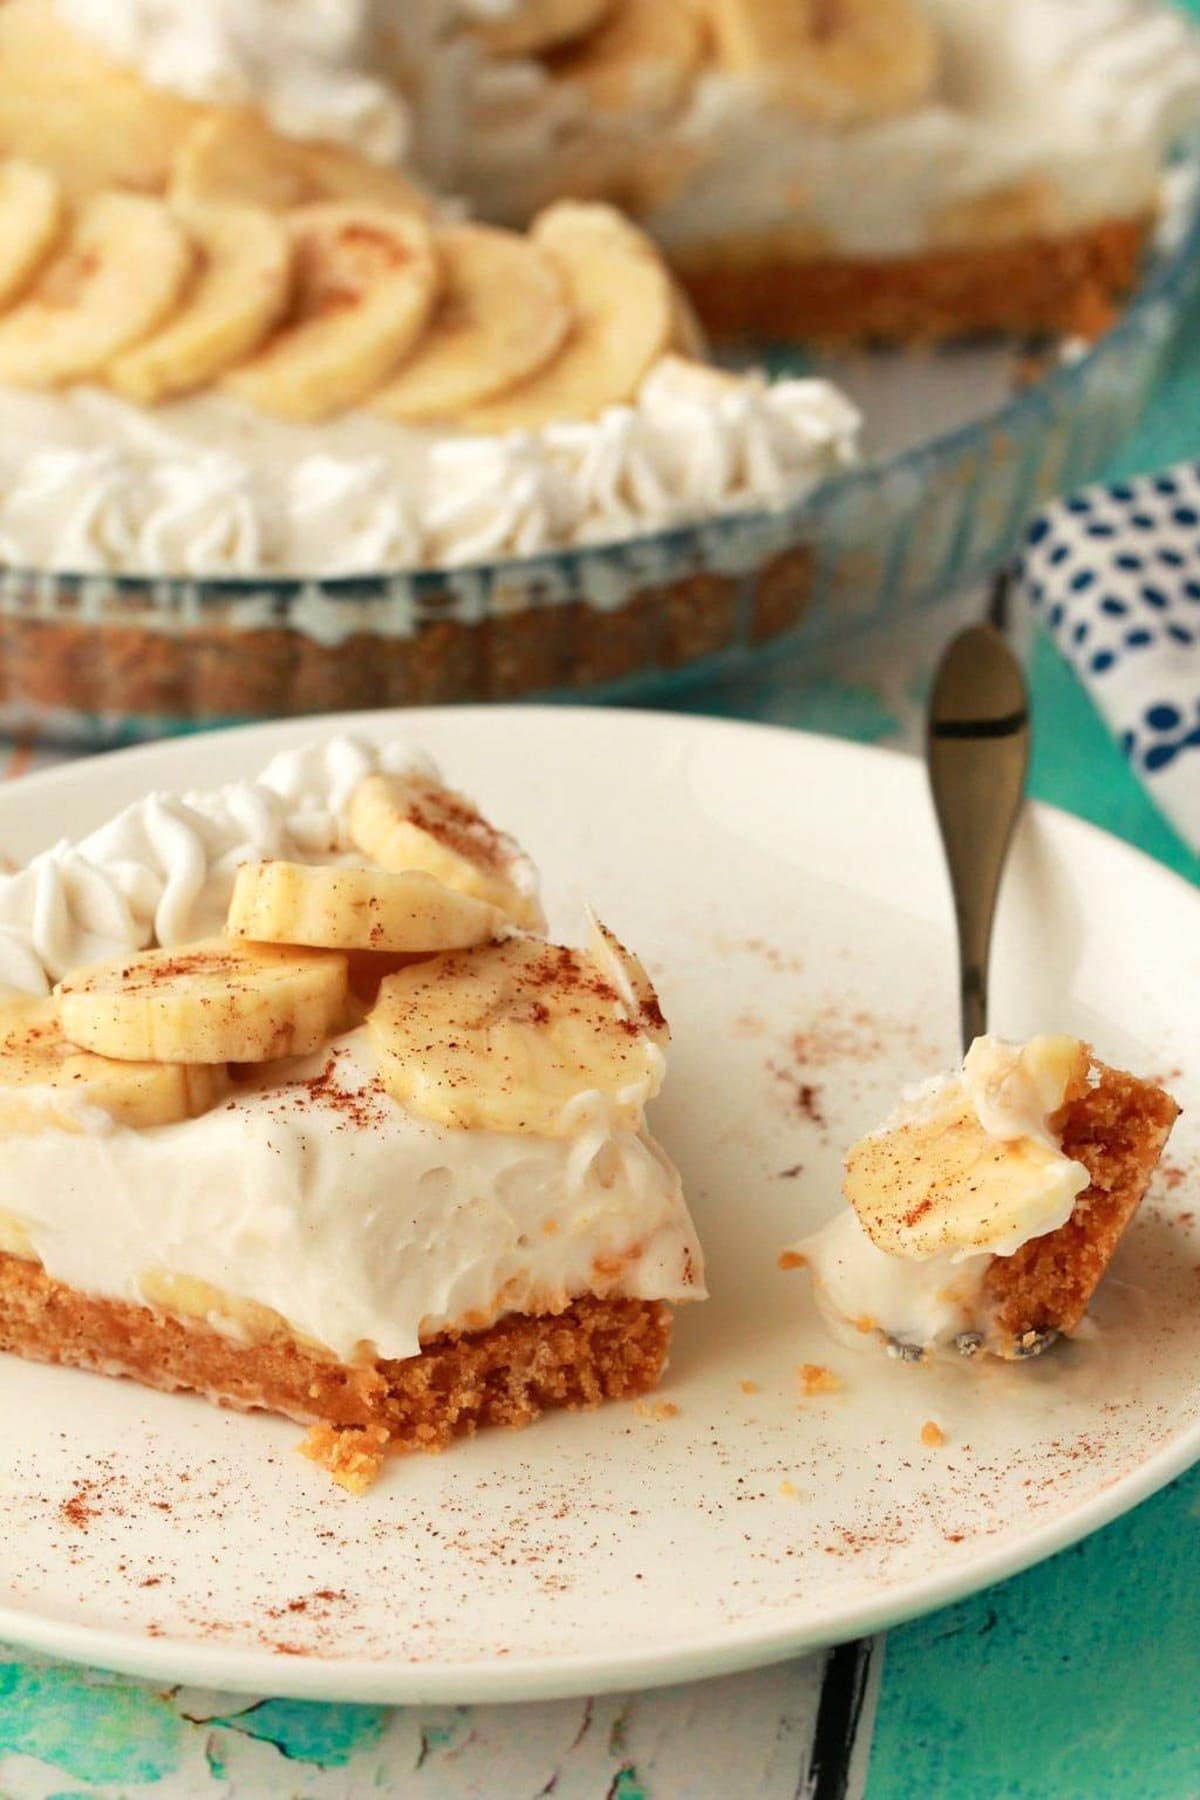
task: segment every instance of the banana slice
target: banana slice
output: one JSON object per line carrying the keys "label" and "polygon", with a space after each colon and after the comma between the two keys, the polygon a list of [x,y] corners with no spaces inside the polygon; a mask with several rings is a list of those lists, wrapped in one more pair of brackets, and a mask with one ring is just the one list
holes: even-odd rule
{"label": "banana slice", "polygon": [[915,108],[935,90],[938,72],[938,45],[931,19],[917,0],[704,0],[719,62],[730,71],[751,76],[778,100],[815,121],[838,126],[887,116]]}
{"label": "banana slice", "polygon": [[637,1129],[647,1100],[660,1090],[664,1069],[665,1022],[645,970],[601,927],[595,926],[588,952],[548,944],[532,938],[515,938],[480,949],[432,958],[386,979],[368,1023],[384,1086],[399,1101],[440,1124],[460,1128],[562,1135],[573,1129],[579,1097],[598,1093],[606,1099],[614,1117]]}
{"label": "banana slice", "polygon": [[151,1062],[119,1061],[80,1050],[63,1036],[54,999],[17,999],[0,1004],[0,1138],[52,1129],[80,1130],[79,1107],[101,1109],[119,1125],[139,1129],[176,1122],[202,1114],[224,1097],[230,1085],[225,1065],[197,1066]]}
{"label": "banana slice", "polygon": [[516,4],[496,18],[477,22],[473,32],[493,55],[511,57],[534,55],[581,36],[599,26],[610,11],[614,0],[518,0]]}
{"label": "banana slice", "polygon": [[231,936],[264,943],[385,952],[428,952],[482,944],[506,928],[510,922],[492,907],[468,895],[454,891],[424,872],[398,873],[352,867],[316,866],[273,861],[242,865],[237,874],[226,925]]}
{"label": "banana slice", "polygon": [[333,144],[305,142],[282,138],[255,114],[224,111],[204,119],[191,130],[173,162],[170,197],[184,204],[254,204],[274,211],[336,200],[426,214],[429,206],[419,189],[396,169],[371,162],[352,151]]}
{"label": "banana slice", "polygon": [[352,793],[346,811],[346,827],[353,844],[382,869],[395,872],[422,871],[456,892],[469,895],[498,910],[519,927],[536,932],[546,928],[530,865],[514,841],[491,826],[469,799],[424,776],[379,773],[366,777]]}
{"label": "banana slice", "polygon": [[116,359],[106,372],[110,387],[141,405],[150,405],[205,386],[256,350],[285,313],[291,296],[292,240],[284,220],[260,207],[212,206],[188,208],[183,219],[201,258],[201,272],[180,310],[156,333]]}
{"label": "banana slice", "polygon": [[29,293],[0,320],[0,380],[31,387],[50,386],[94,376],[116,355],[157,328],[177,304],[195,267],[190,241],[161,202],[128,194],[104,193],[82,203],[64,247],[42,271]]}
{"label": "banana slice", "polygon": [[14,159],[0,165],[0,307],[6,306],[26,287],[56,244],[64,222],[64,211],[60,186],[51,174],[37,166]]}
{"label": "banana slice", "polygon": [[531,429],[559,420],[592,418],[610,405],[631,400],[653,362],[669,344],[678,321],[673,285],[651,241],[609,206],[562,201],[541,214],[532,227],[531,238],[560,267],[575,316],[574,328],[556,359],[528,382],[465,413],[465,422],[476,431]]}
{"label": "banana slice", "polygon": [[349,1008],[346,958],[327,952],[231,942],[218,937],[174,949],[156,949],[98,965],[65,979],[56,990],[61,1030],[72,1043],[119,1060],[198,1064],[257,1062],[312,1053],[343,1025]]}
{"label": "banana slice", "polygon": [[40,165],[57,179],[70,199],[76,200],[111,187],[156,194],[165,188],[171,161],[199,114],[197,105],[147,83],[115,64],[65,25],[55,0],[2,0],[0,16],[0,155],[13,155]]}
{"label": "banana slice", "polygon": [[486,400],[523,382],[549,363],[563,344],[571,325],[571,313],[558,269],[550,259],[518,234],[485,226],[465,225],[442,229],[435,237],[445,283],[432,323],[393,381],[374,398],[373,407],[399,422],[416,423],[453,418],[469,406]]}
{"label": "banana slice", "polygon": [[224,389],[263,411],[298,421],[315,421],[363,401],[380,387],[420,337],[433,309],[440,280],[431,231],[417,215],[352,205],[329,205],[298,209],[291,217],[296,264],[296,299],[285,326],[251,359],[222,378]]}
{"label": "banana slice", "polygon": [[599,111],[620,114],[634,112],[663,115],[675,110],[686,99],[703,59],[707,37],[704,21],[684,0],[616,0],[607,17],[588,37],[550,55],[549,67],[556,76],[582,91],[591,105]]}
{"label": "banana slice", "polygon": [[878,1131],[856,1143],[846,1157],[845,1193],[866,1232],[879,1249],[898,1256],[921,1259],[938,1254],[1011,1253],[1019,1244],[1061,1224],[1089,1179],[1086,1169],[1063,1154],[1045,1123],[1066,1098],[1087,1089],[1088,1049],[1076,1039],[1041,1037],[1020,1048],[978,1038],[963,1068],[975,1078],[973,1092],[955,1075],[905,1105]]}

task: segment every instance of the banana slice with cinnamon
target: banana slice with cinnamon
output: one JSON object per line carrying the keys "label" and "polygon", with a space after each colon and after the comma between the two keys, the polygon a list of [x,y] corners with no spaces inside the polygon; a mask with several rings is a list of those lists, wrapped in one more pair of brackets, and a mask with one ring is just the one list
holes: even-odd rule
{"label": "banana slice with cinnamon", "polygon": [[553,359],[571,330],[572,316],[562,279],[553,261],[533,244],[515,233],[476,224],[443,228],[435,234],[445,282],[431,324],[390,383],[373,400],[376,410],[401,423],[420,423],[454,418],[467,407],[487,401],[529,379]]}
{"label": "banana slice with cinnamon", "polygon": [[162,202],[131,194],[106,191],[82,203],[63,246],[44,267],[22,299],[0,319],[0,380],[27,387],[52,386],[95,376],[119,353],[146,337],[165,321],[181,300],[196,268],[190,239]]}
{"label": "banana slice with cinnamon", "polygon": [[187,207],[183,219],[201,259],[201,269],[181,308],[157,332],[118,357],[106,372],[110,386],[128,398],[146,406],[207,386],[223,372],[252,354],[282,318],[290,302],[293,260],[291,236],[282,218],[259,207],[216,205]]}
{"label": "banana slice with cinnamon", "polygon": [[463,422],[478,431],[530,430],[555,421],[593,418],[608,406],[632,400],[651,365],[674,338],[679,318],[673,283],[651,241],[608,205],[560,202],[542,213],[531,228],[532,243],[558,264],[574,311],[574,326],[561,351],[539,374],[495,399],[467,410]]}
{"label": "banana slice with cinnamon", "polygon": [[439,284],[439,267],[430,229],[417,214],[351,204],[331,204],[297,209],[290,217],[295,265],[294,305],[281,328],[254,356],[222,378],[224,389],[263,411],[297,421],[316,421],[365,401],[381,387],[418,340],[433,311]]}
{"label": "banana slice with cinnamon", "polygon": [[576,1104],[595,1096],[615,1120],[637,1130],[647,1101],[659,1091],[665,1068],[666,1024],[645,969],[597,922],[586,951],[521,937],[420,962],[385,979],[368,1024],[385,1088],[398,1100],[441,1124],[459,1128],[558,1136],[570,1133],[576,1122]]}

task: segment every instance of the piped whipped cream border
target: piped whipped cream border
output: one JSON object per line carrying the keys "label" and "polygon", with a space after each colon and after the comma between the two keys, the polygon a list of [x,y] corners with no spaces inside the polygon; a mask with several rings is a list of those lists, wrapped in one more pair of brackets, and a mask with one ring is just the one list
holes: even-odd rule
{"label": "piped whipped cream border", "polygon": [[332,577],[458,566],[608,541],[736,512],[784,507],[857,459],[860,416],[835,387],[819,378],[770,381],[757,372],[734,377],[668,355],[652,369],[633,405],[609,407],[599,418],[499,436],[429,435],[373,423],[364,455],[342,447],[354,430],[353,414],[337,450],[313,447],[313,435],[253,417],[230,402],[206,398],[203,428],[195,427],[196,402],[150,416],[94,389],[44,397],[0,392],[0,425],[8,411],[12,445],[51,438],[42,448],[0,451],[0,562],[67,572],[209,577]]}

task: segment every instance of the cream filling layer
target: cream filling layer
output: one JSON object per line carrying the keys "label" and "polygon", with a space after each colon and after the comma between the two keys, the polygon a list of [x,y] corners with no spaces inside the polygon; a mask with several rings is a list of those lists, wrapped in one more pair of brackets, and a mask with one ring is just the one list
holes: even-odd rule
{"label": "cream filling layer", "polygon": [[81,1115],[79,1132],[51,1131],[7,1140],[0,1163],[0,1214],[51,1276],[91,1295],[191,1312],[210,1295],[207,1323],[236,1335],[262,1331],[265,1308],[298,1335],[349,1361],[364,1355],[403,1359],[446,1328],[480,1329],[507,1313],[556,1311],[583,1294],[680,1301],[703,1296],[703,1260],[674,1167],[649,1136],[611,1125],[598,1095],[567,1138],[447,1130],[422,1120],[382,1092],[366,1033],[360,1029],[304,1062],[260,1075],[226,1104],[192,1121],[140,1131],[114,1127],[104,1114]]}
{"label": "cream filling layer", "polygon": [[917,1260],[894,1256],[879,1249],[868,1236],[852,1209],[846,1207],[823,1227],[794,1246],[810,1271],[815,1296],[826,1322],[840,1335],[880,1335],[896,1346],[925,1350],[950,1347],[962,1334],[982,1329],[982,1280],[993,1255],[986,1252],[962,1259],[944,1255]]}

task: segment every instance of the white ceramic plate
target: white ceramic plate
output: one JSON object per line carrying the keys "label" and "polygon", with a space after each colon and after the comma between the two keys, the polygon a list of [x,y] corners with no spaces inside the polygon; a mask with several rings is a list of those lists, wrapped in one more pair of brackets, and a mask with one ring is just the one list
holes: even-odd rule
{"label": "white ceramic plate", "polygon": [[[414,736],[527,843],[543,868],[555,928],[571,931],[586,895],[651,964],[676,1032],[670,1080],[653,1122],[681,1165],[710,1262],[711,1301],[682,1315],[663,1397],[673,1416],[622,1406],[484,1436],[439,1457],[396,1460],[370,1496],[352,1500],[295,1451],[298,1428],[71,1372],[0,1359],[0,1637],[79,1660],[206,1686],[360,1700],[469,1702],[641,1687],[745,1667],[897,1621],[1014,1571],[1108,1521],[1200,1456],[1198,1243],[1186,1209],[1200,1159],[1195,997],[1200,988],[1200,898],[1176,879],[1093,829],[1043,809],[1027,818],[1005,892],[996,956],[994,1025],[1014,1037],[1047,1027],[1086,1034],[1104,1056],[1169,1079],[1186,1108],[1163,1173],[1103,1291],[1096,1334],[1029,1366],[912,1367],[830,1341],[813,1313],[806,1275],[778,1270],[778,1250],[837,1206],[839,1152],[908,1082],[952,1059],[956,1011],[949,909],[920,767],[904,759],[811,736],[669,716],[520,709],[360,717],[349,724],[378,737]],[[56,834],[76,834],[152,786],[210,785],[257,770],[271,752],[333,725],[289,724],[176,743],[70,767],[0,793],[0,850],[23,857]],[[795,1371],[805,1361],[834,1369],[842,1392],[804,1399]],[[930,1418],[947,1433],[940,1449],[921,1443]]]}

